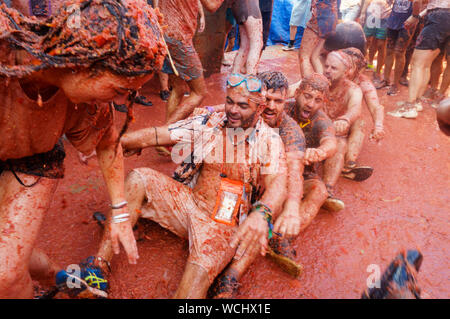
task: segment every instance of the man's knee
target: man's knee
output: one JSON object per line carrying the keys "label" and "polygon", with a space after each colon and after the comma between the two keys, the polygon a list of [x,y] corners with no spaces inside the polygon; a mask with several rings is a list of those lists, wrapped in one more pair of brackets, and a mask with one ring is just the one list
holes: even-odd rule
{"label": "man's knee", "polygon": [[310,195],[311,197],[318,198],[323,198],[325,199],[328,195],[328,193],[325,184],[319,179],[311,179],[304,182],[306,187],[305,191],[306,195]]}
{"label": "man's knee", "polygon": [[7,294],[12,290],[14,290],[14,287],[19,286],[18,284],[23,282],[29,276],[28,272],[28,268],[18,262],[13,262],[4,268],[3,267],[5,266],[1,266],[0,273],[0,295]]}

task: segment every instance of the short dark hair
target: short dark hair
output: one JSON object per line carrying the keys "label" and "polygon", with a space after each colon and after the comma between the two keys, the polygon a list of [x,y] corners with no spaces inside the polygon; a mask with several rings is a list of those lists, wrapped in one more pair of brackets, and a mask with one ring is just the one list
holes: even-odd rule
{"label": "short dark hair", "polygon": [[312,73],[312,74],[302,79],[301,83],[300,84],[295,93],[295,97],[296,96],[303,90],[307,87],[310,87],[321,92],[328,95],[330,84],[329,80],[323,75],[318,73]]}
{"label": "short dark hair", "polygon": [[257,77],[260,79],[264,86],[267,90],[272,89],[275,91],[277,90],[284,91],[282,90],[288,91],[289,87],[289,84],[287,79],[284,75],[284,74],[278,71],[266,71],[257,74]]}

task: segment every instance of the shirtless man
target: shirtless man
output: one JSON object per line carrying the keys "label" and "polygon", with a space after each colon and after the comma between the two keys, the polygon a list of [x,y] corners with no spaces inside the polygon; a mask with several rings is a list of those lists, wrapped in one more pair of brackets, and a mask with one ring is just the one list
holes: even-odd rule
{"label": "shirtless man", "polygon": [[[429,0],[425,14],[425,25],[418,37],[412,58],[411,65],[411,72],[408,89],[408,99],[403,106],[396,111],[389,114],[395,117],[416,118],[418,114],[417,111],[421,111],[420,99],[425,92],[430,79],[430,74],[431,66],[435,58],[439,55],[440,51],[446,51],[448,62],[450,55],[450,1],[446,0]],[[450,68],[448,63],[444,73],[440,91],[444,95],[450,83]],[[412,24],[417,23],[419,16],[411,16],[404,24]],[[440,97],[445,98],[445,95]]]}
{"label": "shirtless man", "polygon": [[[333,122],[336,130],[337,144],[337,151],[335,155],[325,161],[323,179],[330,195],[326,201],[326,205],[332,205],[340,201],[333,196],[333,189],[344,167],[345,161],[345,157],[348,147],[348,138],[352,127],[361,114],[362,92],[358,85],[349,80],[348,77],[353,68],[353,61],[350,56],[341,50],[337,50],[328,54],[325,65],[325,76],[331,81],[329,100],[324,109],[326,113]],[[343,205],[339,203],[339,206]]]}
{"label": "shirtless man", "polygon": [[[373,119],[374,127],[370,135],[370,139],[377,141],[381,140],[385,134],[383,122],[384,120],[384,108],[380,103],[376,89],[370,79],[362,72],[367,64],[364,56],[359,49],[353,48],[349,48],[341,50],[353,59],[353,68],[349,73],[348,78],[353,82],[359,86],[363,94],[364,99]],[[345,158],[345,164],[342,176],[357,181],[362,181],[370,177],[373,171],[372,167],[357,165],[357,159],[361,151],[365,135],[364,130],[365,124],[363,118],[358,118],[351,127],[348,142],[348,149]]]}
{"label": "shirtless man", "polygon": [[[172,90],[168,100],[166,118],[166,122],[169,124],[188,117],[196,107],[198,107],[206,94],[206,87],[203,75],[203,69],[199,58],[193,44],[193,38],[197,29],[197,19],[199,12],[199,8],[200,2],[208,11],[215,12],[221,5],[223,0],[187,0],[154,0],[154,6],[159,8],[164,17],[165,31],[165,40],[179,76],[176,76],[168,58],[165,60],[162,72],[169,74],[169,81],[171,82]],[[187,84],[190,90],[190,95],[182,101],[185,90],[185,84]]]}
{"label": "shirtless man", "polygon": [[[0,94],[2,101],[0,112],[0,204],[0,298],[32,298],[33,292],[30,267],[45,268],[46,258],[39,253],[36,259],[32,257],[34,247],[44,215],[49,206],[59,179],[63,177],[63,161],[65,154],[60,139],[64,133],[69,141],[81,152],[88,154],[96,149],[99,162],[112,203],[111,220],[118,222],[108,225],[115,253],[119,253],[119,241],[123,245],[130,263],[136,263],[138,256],[137,249],[131,226],[127,218],[127,208],[124,204],[123,164],[121,150],[113,123],[113,112],[107,102],[113,100],[122,103],[127,100],[129,92],[142,86],[162,64],[166,50],[157,46],[162,35],[155,32],[150,24],[157,25],[157,17],[152,10],[140,9],[142,15],[136,18],[136,7],[146,7],[140,0],[126,1],[92,1],[73,19],[80,22],[73,25],[66,22],[70,14],[64,5],[49,23],[60,30],[56,33],[40,31],[39,36],[33,32],[40,29],[40,22],[22,17],[16,10],[1,5],[0,10],[0,62]],[[137,29],[139,36],[120,39],[130,44],[125,48],[119,47],[117,30],[121,20],[106,9],[105,4],[121,12],[123,20],[128,13],[129,24],[121,26],[126,32]],[[109,30],[110,37],[103,42],[100,36],[105,28]],[[97,54],[95,63],[90,55],[91,51]],[[74,38],[70,45],[67,40],[68,35]],[[73,32],[72,28],[77,28],[81,32]]]}
{"label": "shirtless man", "polygon": [[313,0],[311,6],[311,11],[312,15],[303,34],[302,43],[299,53],[300,70],[302,77],[306,77],[314,72],[323,73],[323,67],[320,58],[320,53],[326,38],[335,31],[337,20],[337,0]]}
{"label": "shirtless man", "polygon": [[[269,243],[273,253],[268,256],[279,255],[288,258],[274,258],[275,262],[294,276],[298,276],[302,267],[294,262],[295,252],[290,246],[290,240],[295,237],[310,224],[318,212],[328,195],[324,184],[317,175],[312,165],[334,154],[336,147],[333,124],[323,112],[319,110],[324,105],[326,92],[328,92],[329,82],[323,75],[315,74],[302,80],[302,86],[298,89],[295,103],[285,103],[288,90],[288,82],[281,72],[268,72],[258,74],[266,88],[266,108],[262,115],[265,121],[272,127],[278,127],[286,150],[288,173],[288,194],[283,211],[275,222],[274,231],[276,235]],[[256,254],[232,262],[222,274],[217,281],[212,292],[214,298],[228,299],[233,298],[238,286],[238,282],[256,258]],[[303,134],[300,127],[305,130],[307,144],[306,155],[300,164],[296,163],[299,151],[303,154],[305,148]],[[302,186],[297,180],[303,171],[303,163],[308,165],[303,175],[305,180]],[[297,210],[287,210],[290,201],[294,201]],[[294,119],[289,116],[287,112],[292,115]],[[303,196],[303,201],[299,202]]]}
{"label": "shirtless man", "polygon": [[[150,168],[139,168],[132,171],[126,179],[126,195],[134,224],[138,217],[149,218],[181,237],[189,240],[189,256],[182,279],[174,298],[204,298],[212,281],[233,258],[238,259],[248,254],[260,253],[264,255],[267,248],[270,216],[276,217],[281,210],[285,197],[286,179],[286,160],[281,139],[260,118],[264,101],[261,95],[261,83],[257,78],[234,75],[228,79],[225,112],[210,113],[204,109],[196,109],[191,117],[168,126],[147,128],[122,136],[122,146],[129,154],[136,150],[156,145],[175,145],[173,154],[178,154],[179,147],[190,150],[182,155],[186,160],[176,169],[173,179]],[[112,260],[112,247],[106,231],[97,255],[105,260]],[[258,201],[249,210],[251,191],[261,189],[260,178],[264,185],[264,191]],[[242,198],[240,215],[237,200]],[[193,163],[193,154],[199,155]],[[256,155],[263,160],[254,161]],[[143,212],[138,216],[138,210]]]}

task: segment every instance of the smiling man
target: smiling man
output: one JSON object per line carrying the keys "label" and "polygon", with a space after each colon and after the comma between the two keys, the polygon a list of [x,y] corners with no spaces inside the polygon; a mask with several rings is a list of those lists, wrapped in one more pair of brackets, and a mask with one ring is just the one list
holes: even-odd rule
{"label": "smiling man", "polygon": [[[196,109],[190,117],[167,126],[147,128],[123,135],[122,146],[129,155],[139,149],[159,145],[174,145],[173,158],[179,154],[176,150],[188,150],[188,154],[183,154],[184,160],[174,173],[173,179],[150,168],[135,168],[128,176],[126,182],[126,196],[134,224],[139,217],[151,219],[178,236],[189,240],[189,255],[184,273],[174,298],[204,298],[211,283],[222,270],[233,258],[238,259],[248,254],[266,253],[269,230],[268,222],[279,214],[286,195],[283,191],[286,187],[286,160],[283,146],[279,136],[260,118],[264,100],[261,94],[262,83],[256,78],[234,73],[228,80],[225,112],[211,113],[204,109]],[[106,231],[96,257],[110,261],[113,255],[111,243]],[[263,184],[264,188],[257,202],[251,201],[252,193],[262,189]]]}

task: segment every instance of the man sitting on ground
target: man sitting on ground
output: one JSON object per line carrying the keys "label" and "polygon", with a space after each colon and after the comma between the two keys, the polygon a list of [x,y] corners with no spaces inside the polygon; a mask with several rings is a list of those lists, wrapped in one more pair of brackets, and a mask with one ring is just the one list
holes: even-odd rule
{"label": "man sitting on ground", "polygon": [[[139,217],[151,219],[181,237],[189,240],[189,256],[182,280],[175,294],[174,298],[204,298],[212,281],[232,259],[259,252],[265,255],[271,218],[278,214],[285,199],[286,177],[286,160],[283,146],[278,134],[269,128],[260,117],[264,100],[261,94],[261,82],[256,78],[235,74],[228,79],[228,83],[225,112],[210,113],[205,109],[196,109],[191,117],[168,126],[147,128],[122,136],[122,145],[127,154],[143,148],[159,145],[175,145],[172,154],[174,159],[183,150],[184,161],[176,170],[173,179],[150,168],[137,168],[127,176],[125,188],[131,219],[134,224],[138,217],[137,210],[142,212]],[[113,256],[107,228],[96,257],[109,262]],[[265,189],[258,201],[250,208],[252,191],[260,190],[263,184]],[[107,262],[99,266],[105,271]]]}
{"label": "man sitting on ground", "polygon": [[[315,74],[304,79],[301,86],[297,91],[296,102],[286,105],[285,100],[289,88],[287,80],[281,72],[264,72],[257,75],[266,86],[266,108],[262,115],[265,121],[272,127],[278,127],[286,150],[288,170],[288,192],[283,211],[277,219],[274,227],[275,237],[269,242],[271,250],[270,256],[278,255],[274,260],[292,275],[298,276],[302,268],[294,262],[295,252],[290,246],[291,239],[295,237],[311,223],[327,197],[327,189],[316,173],[313,164],[333,155],[336,149],[336,143],[333,124],[323,112],[319,110],[324,104],[328,90],[329,82],[323,75]],[[254,253],[231,263],[218,279],[212,293],[215,298],[233,298],[240,279],[258,255]],[[308,165],[303,175],[304,179],[303,188],[298,188],[291,187],[299,184],[296,180],[303,171],[303,163],[295,165],[294,155],[300,151],[304,153],[304,145],[297,136],[301,135],[293,128],[292,121],[299,131],[304,126],[307,144],[306,155],[302,160]],[[302,200],[297,211],[289,210],[290,202],[296,203],[303,196]],[[294,116],[293,120],[287,112]]]}
{"label": "man sitting on ground", "polygon": [[352,127],[360,116],[361,112],[362,92],[358,85],[349,80],[348,77],[353,68],[353,61],[351,57],[341,50],[337,50],[328,54],[325,65],[325,76],[331,81],[329,100],[325,108],[325,112],[333,122],[336,130],[337,144],[337,151],[335,155],[325,161],[323,178],[329,193],[329,197],[326,201],[326,205],[332,205],[338,201],[333,195],[333,189],[343,169],[348,146],[348,138]]}

